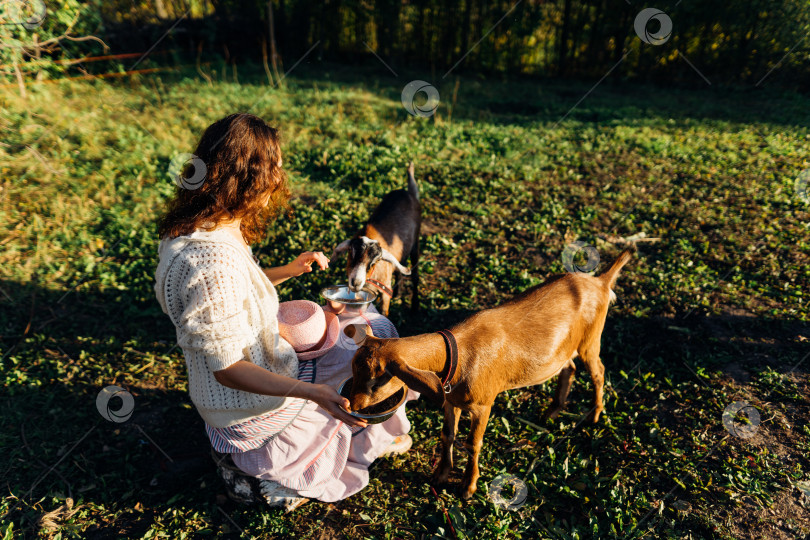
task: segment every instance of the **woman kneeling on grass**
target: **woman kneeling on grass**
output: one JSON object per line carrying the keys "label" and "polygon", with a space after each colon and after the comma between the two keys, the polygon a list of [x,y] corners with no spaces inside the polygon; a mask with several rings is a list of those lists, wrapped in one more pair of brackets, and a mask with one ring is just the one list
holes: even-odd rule
{"label": "woman kneeling on grass", "polygon": [[[410,426],[402,408],[387,422],[370,426],[340,409],[350,404],[329,384],[316,384],[315,373],[319,356],[331,370],[332,379],[351,376],[351,347],[335,347],[341,328],[350,320],[325,311],[313,302],[297,301],[279,305],[275,284],[311,271],[314,263],[322,270],[328,268],[328,259],[320,252],[304,252],[286,266],[262,269],[254,258],[249,244],[262,239],[271,220],[289,199],[277,130],[253,114],[230,115],[207,128],[194,153],[207,167],[204,181],[178,189],[158,227],[161,240],[155,289],[160,304],[174,324],[186,360],[190,397],[205,424],[215,455],[232,496],[251,501],[251,486],[258,488],[269,504],[293,509],[310,497],[331,503],[360,491],[368,482],[368,466],[380,455],[408,451]],[[394,338],[397,333],[389,321],[376,313],[363,316],[372,327]]]}

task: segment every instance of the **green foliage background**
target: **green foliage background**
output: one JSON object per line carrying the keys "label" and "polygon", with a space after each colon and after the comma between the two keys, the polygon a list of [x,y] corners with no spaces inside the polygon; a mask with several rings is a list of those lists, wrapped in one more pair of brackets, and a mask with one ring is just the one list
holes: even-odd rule
{"label": "green foliage background", "polygon": [[87,46],[88,41],[75,41],[76,37],[83,39],[102,28],[101,2],[72,0],[34,1],[4,0],[0,4],[0,71],[4,79],[14,80],[14,63],[18,65],[28,79],[56,76],[65,73],[65,67],[53,62],[54,60],[79,58],[93,49]]}
{"label": "green foliage background", "polygon": [[[492,3],[479,0],[325,0],[210,0],[121,0],[101,1],[57,0],[47,2],[48,16],[42,26],[29,31],[19,25],[5,24],[0,30],[3,64],[11,60],[72,59],[101,52],[105,43],[115,53],[145,52],[156,41],[177,60],[188,63],[200,58],[224,57],[228,62],[262,61],[263,51],[270,51],[271,26],[282,64],[289,66],[315,44],[318,58],[356,63],[377,53],[397,68],[408,67],[429,72],[433,81],[458,64],[470,73],[599,78],[610,70],[623,77],[701,85],[691,66],[695,66],[714,83],[758,84],[776,65],[782,68],[769,83],[807,89],[810,73],[810,46],[804,38],[810,31],[810,4],[804,0],[686,0],[656,5],[673,23],[672,37],[660,48],[639,41],[634,28],[635,17],[646,6],[625,0],[500,0]],[[41,52],[35,44],[63,34],[69,27],[75,37],[92,35],[100,39],[77,42],[64,39],[51,52]],[[5,12],[11,6],[38,4],[39,0],[4,0]],[[43,76],[36,66],[29,66],[27,76]],[[658,23],[650,22],[649,31],[657,31]]]}

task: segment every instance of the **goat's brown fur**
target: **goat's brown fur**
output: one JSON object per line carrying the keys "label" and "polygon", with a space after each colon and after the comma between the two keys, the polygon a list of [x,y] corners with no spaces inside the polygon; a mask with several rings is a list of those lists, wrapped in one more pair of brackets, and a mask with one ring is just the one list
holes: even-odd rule
{"label": "goat's brown fur", "polygon": [[459,362],[450,393],[443,394],[440,378],[447,362],[444,339],[437,333],[394,339],[380,339],[373,336],[367,326],[365,336],[356,335],[355,327],[347,327],[346,333],[362,343],[352,361],[354,380],[350,400],[352,410],[362,409],[385,399],[405,384],[444,405],[445,422],[442,434],[443,454],[432,479],[437,483],[445,483],[453,466],[452,450],[461,410],[469,411],[473,419],[467,445],[472,453],[462,483],[462,498],[470,498],[475,491],[479,474],[478,459],[492,404],[499,393],[506,390],[540,384],[559,374],[558,388],[544,418],[553,418],[563,409],[576,370],[573,360],[577,355],[582,359],[593,381],[593,408],[586,419],[596,423],[603,410],[604,367],[600,358],[601,337],[609,305],[615,297],[611,289],[621,269],[632,257],[626,250],[603,275],[595,277],[584,274],[569,274],[551,277],[545,284],[530,289],[498,307],[478,312],[451,329],[458,343]]}

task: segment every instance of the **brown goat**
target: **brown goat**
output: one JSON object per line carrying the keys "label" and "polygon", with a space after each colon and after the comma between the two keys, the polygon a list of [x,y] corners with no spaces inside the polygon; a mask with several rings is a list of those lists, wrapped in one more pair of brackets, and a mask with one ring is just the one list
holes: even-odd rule
{"label": "brown goat", "polygon": [[506,390],[540,384],[559,374],[558,388],[543,418],[553,418],[563,409],[576,371],[573,359],[578,355],[583,361],[593,381],[593,407],[587,419],[595,423],[603,410],[604,367],[600,358],[601,337],[609,305],[615,298],[612,288],[621,269],[631,258],[631,251],[624,251],[604,274],[596,277],[580,273],[571,273],[550,278],[546,283],[528,290],[500,306],[478,312],[450,329],[458,348],[458,365],[454,375],[449,364],[449,344],[439,332],[396,339],[380,339],[373,336],[367,326],[363,336],[351,325],[344,332],[361,344],[352,361],[353,387],[349,398],[352,410],[359,410],[384,400],[405,384],[444,406],[443,450],[440,462],[433,476],[434,483],[445,483],[453,467],[453,447],[461,411],[470,411],[472,422],[467,443],[472,452],[461,484],[461,496],[467,500],[476,491],[479,474],[478,460],[491,408],[497,395]]}
{"label": "brown goat", "polygon": [[[392,287],[394,270],[412,277],[412,286],[411,311],[418,310],[419,259],[419,241],[421,222],[421,208],[418,189],[414,175],[414,165],[410,162],[408,170],[408,189],[395,190],[385,195],[365,225],[354,237],[339,244],[332,253],[332,258],[344,251],[348,251],[347,272],[349,289],[358,293],[367,283],[381,292],[382,300],[381,313],[387,317],[393,292]],[[411,270],[401,265],[410,257]],[[385,261],[391,264],[376,264],[381,261]]]}

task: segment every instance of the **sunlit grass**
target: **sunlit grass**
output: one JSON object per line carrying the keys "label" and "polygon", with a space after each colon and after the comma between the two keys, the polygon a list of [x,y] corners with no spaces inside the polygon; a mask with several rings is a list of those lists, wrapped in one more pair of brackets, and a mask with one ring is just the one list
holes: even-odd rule
{"label": "sunlit grass", "polygon": [[[442,105],[431,119],[409,117],[398,100],[403,81],[334,69],[323,71],[301,67],[282,89],[268,89],[260,74],[240,68],[241,85],[219,81],[210,86],[192,73],[109,84],[31,85],[27,101],[5,89],[0,150],[0,356],[0,375],[9,395],[0,418],[0,443],[8,449],[8,493],[0,512],[17,505],[4,529],[30,537],[45,530],[36,520],[73,499],[79,511],[54,517],[64,537],[239,533],[217,504],[248,534],[305,537],[322,533],[358,537],[449,536],[444,507],[460,537],[587,537],[662,536],[687,531],[695,537],[740,535],[732,524],[745,496],[765,506],[807,471],[806,453],[782,462],[772,440],[797,448],[791,426],[803,423],[795,405],[806,404],[806,377],[796,385],[781,378],[806,352],[810,260],[809,207],[796,197],[794,180],[810,164],[807,113],[794,97],[604,85],[568,114],[590,84],[462,80],[456,103],[451,102],[454,80],[440,86]],[[597,427],[576,427],[589,405],[589,381],[578,377],[567,416],[538,430],[533,426],[551,395],[549,385],[500,395],[486,436],[479,494],[466,506],[447,493],[434,498],[426,484],[437,449],[440,414],[425,403],[411,411],[416,446],[407,456],[384,460],[374,468],[369,489],[337,505],[308,504],[291,517],[275,511],[237,507],[216,497],[224,492],[209,460],[202,425],[188,400],[182,354],[174,347],[175,331],[154,300],[152,288],[156,254],[155,222],[174,187],[167,169],[176,154],[192,151],[200,132],[211,122],[237,110],[254,112],[282,129],[287,167],[295,194],[292,217],[281,217],[257,250],[264,264],[283,264],[302,249],[330,249],[354,231],[383,193],[404,185],[404,166],[413,158],[424,202],[422,314],[411,318],[396,300],[391,315],[403,335],[436,330],[475,310],[491,306],[563,269],[561,254],[566,244],[580,239],[597,247],[603,264],[620,253],[616,239],[644,232],[649,238],[617,283],[618,303],[609,314],[602,354],[608,377],[605,418]],[[753,444],[727,439],[720,418],[725,406],[742,397],[778,420]],[[519,513],[499,510],[486,499],[486,484],[502,471],[525,478],[530,496]],[[128,424],[112,425],[95,412],[95,395],[109,383],[124,386],[136,396],[136,413]],[[320,287],[341,279],[342,261],[329,270],[280,286],[281,299],[315,298]],[[95,431],[25,498],[34,480],[93,425]],[[741,363],[752,384],[737,384],[725,374],[731,363]],[[673,487],[677,491],[637,529],[633,528]],[[688,501],[693,511],[687,516],[670,507],[674,499]],[[151,436],[174,461],[152,447],[135,425]]]}

